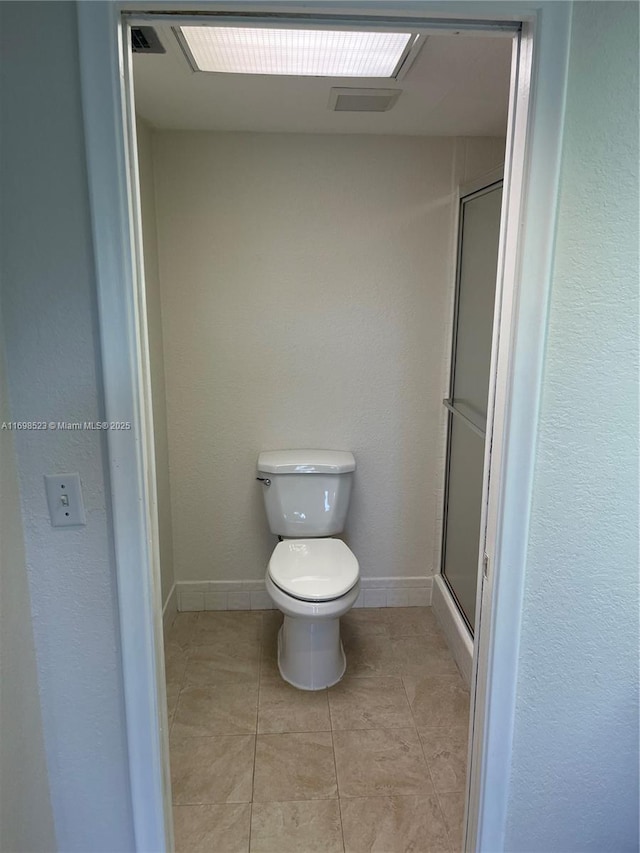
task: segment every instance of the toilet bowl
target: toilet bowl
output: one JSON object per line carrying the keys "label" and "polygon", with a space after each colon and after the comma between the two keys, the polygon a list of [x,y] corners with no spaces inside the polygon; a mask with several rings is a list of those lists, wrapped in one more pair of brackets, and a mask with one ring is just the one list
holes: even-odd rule
{"label": "toilet bowl", "polygon": [[277,654],[279,671],[283,679],[295,687],[305,690],[320,690],[340,682],[346,668],[346,659],[340,636],[340,617],[351,609],[359,594],[359,568],[357,560],[346,544],[337,538],[286,540],[277,545],[269,562],[265,580],[266,589],[277,608],[284,614],[284,621],[279,633]]}
{"label": "toilet bowl", "polygon": [[262,483],[266,514],[271,531],[280,538],[269,561],[265,580],[266,590],[274,603],[285,615],[278,637],[278,666],[283,679],[299,689],[320,690],[337,683],[345,673],[346,659],[340,636],[340,619],[354,604],[359,594],[359,566],[356,557],[342,540],[332,537],[343,531],[349,504],[355,461],[351,452],[326,450],[283,450],[262,452],[258,459],[258,480]]}

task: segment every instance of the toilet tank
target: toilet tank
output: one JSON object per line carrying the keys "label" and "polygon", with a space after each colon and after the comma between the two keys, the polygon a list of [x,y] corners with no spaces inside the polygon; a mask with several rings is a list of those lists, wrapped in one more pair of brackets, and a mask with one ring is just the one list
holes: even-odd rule
{"label": "toilet tank", "polygon": [[330,536],[343,531],[349,505],[355,461],[353,454],[347,451],[319,450],[281,450],[260,452],[257,465],[258,478],[262,480],[262,489],[269,526],[273,533],[282,537],[303,538]]}

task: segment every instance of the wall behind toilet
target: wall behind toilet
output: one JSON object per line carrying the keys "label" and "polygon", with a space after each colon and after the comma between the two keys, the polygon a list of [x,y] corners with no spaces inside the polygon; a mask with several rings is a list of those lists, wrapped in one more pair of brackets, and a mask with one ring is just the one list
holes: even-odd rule
{"label": "wall behind toilet", "polygon": [[262,580],[275,539],[266,525],[260,486],[255,480],[255,461],[261,449],[317,447],[353,449],[358,467],[345,537],[360,561],[363,578],[430,577],[437,569],[444,444],[444,411],[453,284],[455,193],[458,183],[494,167],[503,157],[501,140],[440,138],[154,131],[153,146],[175,572],[176,581]]}

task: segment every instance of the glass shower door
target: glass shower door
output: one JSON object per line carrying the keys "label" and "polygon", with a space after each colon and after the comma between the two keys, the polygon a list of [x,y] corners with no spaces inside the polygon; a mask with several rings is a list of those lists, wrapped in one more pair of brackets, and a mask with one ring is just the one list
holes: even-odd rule
{"label": "glass shower door", "polygon": [[501,180],[461,199],[456,303],[455,308],[450,397],[443,402],[448,410],[448,427],[442,565],[442,573],[472,633],[475,626],[475,611],[479,553],[483,470],[499,236],[502,184]]}

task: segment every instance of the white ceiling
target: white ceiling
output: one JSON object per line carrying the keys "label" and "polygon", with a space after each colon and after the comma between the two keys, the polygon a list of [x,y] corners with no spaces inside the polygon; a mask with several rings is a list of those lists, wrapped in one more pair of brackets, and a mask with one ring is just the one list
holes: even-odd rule
{"label": "white ceiling", "polygon": [[[451,35],[429,36],[416,61],[404,80],[297,77],[193,73],[169,25],[156,25],[155,29],[167,51],[164,55],[134,55],[136,112],[157,128],[188,130],[330,133],[360,133],[439,136],[505,136],[506,130],[511,44],[510,39]],[[347,87],[400,88],[403,93],[390,111],[382,113],[338,113],[327,109],[331,86]]]}

